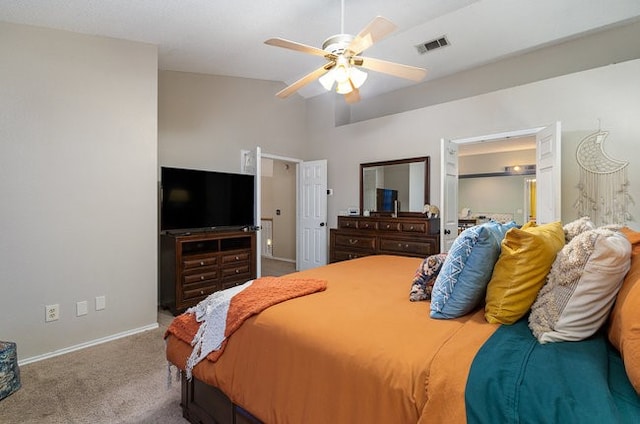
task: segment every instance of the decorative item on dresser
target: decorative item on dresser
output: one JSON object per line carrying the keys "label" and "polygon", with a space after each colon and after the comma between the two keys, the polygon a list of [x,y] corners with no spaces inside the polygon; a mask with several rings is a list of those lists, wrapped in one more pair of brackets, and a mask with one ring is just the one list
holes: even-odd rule
{"label": "decorative item on dresser", "polygon": [[182,235],[168,234],[161,235],[161,271],[160,298],[161,306],[170,310],[175,314],[179,313],[196,304],[210,294],[245,282],[256,277],[256,234],[252,231],[219,231],[214,232],[187,233]]}
{"label": "decorative item on dresser", "polygon": [[440,244],[439,236],[440,226],[439,218],[428,219],[413,217],[402,217],[394,218],[382,216],[338,216],[338,228],[330,230],[330,262],[336,262],[370,255],[385,254],[418,257],[425,257],[439,252]]}

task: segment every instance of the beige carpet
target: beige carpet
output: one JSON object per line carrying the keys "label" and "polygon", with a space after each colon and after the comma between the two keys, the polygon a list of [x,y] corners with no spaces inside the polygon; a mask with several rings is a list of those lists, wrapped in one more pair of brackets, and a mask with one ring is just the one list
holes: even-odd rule
{"label": "beige carpet", "polygon": [[[164,354],[163,333],[172,318],[166,311],[160,311],[158,320],[161,328],[20,367],[22,388],[0,402],[0,423],[5,424],[79,424],[146,423],[169,424],[186,424],[180,405],[180,384],[172,367],[173,385],[167,389],[167,364]],[[294,263],[263,258],[263,275],[281,275],[296,271]]]}
{"label": "beige carpet", "polygon": [[262,269],[261,276],[281,276],[290,273],[297,271],[295,270],[296,264],[291,262],[279,260],[263,256],[261,263]]}
{"label": "beige carpet", "polygon": [[26,365],[20,368],[22,388],[0,402],[0,423],[25,423],[32,424],[65,423],[156,423],[160,424],[187,423],[182,414],[180,406],[180,385],[175,376],[175,368],[172,368],[173,385],[167,389],[167,365],[164,355],[164,342],[162,336],[170,317],[163,313],[159,316],[160,328],[53,358]]}

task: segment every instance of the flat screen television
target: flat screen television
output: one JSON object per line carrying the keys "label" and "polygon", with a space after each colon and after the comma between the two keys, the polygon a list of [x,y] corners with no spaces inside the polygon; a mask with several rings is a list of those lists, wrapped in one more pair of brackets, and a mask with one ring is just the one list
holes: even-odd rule
{"label": "flat screen television", "polygon": [[254,212],[254,175],[249,175],[210,171],[165,167],[161,167],[161,208],[160,212],[161,232],[183,232],[240,228],[255,225]]}

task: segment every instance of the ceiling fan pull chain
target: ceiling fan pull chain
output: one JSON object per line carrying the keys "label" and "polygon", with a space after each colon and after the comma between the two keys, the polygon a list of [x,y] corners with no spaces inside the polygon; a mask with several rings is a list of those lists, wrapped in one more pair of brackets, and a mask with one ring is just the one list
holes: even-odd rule
{"label": "ceiling fan pull chain", "polygon": [[345,5],[345,0],[341,0],[341,26],[340,30],[341,30],[340,34],[345,34],[344,27],[344,23]]}

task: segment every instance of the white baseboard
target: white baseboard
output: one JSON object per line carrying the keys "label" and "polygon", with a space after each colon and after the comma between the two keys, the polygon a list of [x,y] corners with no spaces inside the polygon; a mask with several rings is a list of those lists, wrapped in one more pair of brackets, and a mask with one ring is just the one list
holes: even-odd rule
{"label": "white baseboard", "polygon": [[108,336],[72,346],[40,355],[35,356],[18,361],[18,365],[21,366],[31,363],[51,358],[68,353],[115,340],[125,337],[151,330],[157,329],[159,326],[157,322],[156,323]]}
{"label": "white baseboard", "polygon": [[278,257],[270,256],[263,255],[264,258],[270,259],[287,262],[292,263],[296,263],[296,260],[288,258],[282,258]]}

